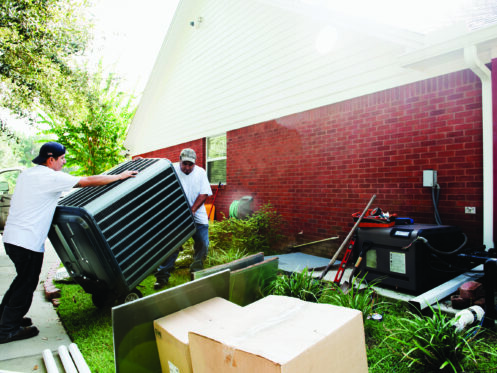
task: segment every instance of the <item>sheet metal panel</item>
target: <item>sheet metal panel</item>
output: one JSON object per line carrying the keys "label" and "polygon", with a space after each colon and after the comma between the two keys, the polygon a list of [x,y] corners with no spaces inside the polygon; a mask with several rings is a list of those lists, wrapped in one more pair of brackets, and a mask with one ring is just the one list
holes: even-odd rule
{"label": "sheet metal panel", "polygon": [[159,318],[215,297],[229,298],[230,271],[226,270],[211,275],[140,299],[130,303],[123,304],[112,309],[112,318],[114,346],[115,367],[116,373],[160,373],[161,369],[154,332],[153,321]]}

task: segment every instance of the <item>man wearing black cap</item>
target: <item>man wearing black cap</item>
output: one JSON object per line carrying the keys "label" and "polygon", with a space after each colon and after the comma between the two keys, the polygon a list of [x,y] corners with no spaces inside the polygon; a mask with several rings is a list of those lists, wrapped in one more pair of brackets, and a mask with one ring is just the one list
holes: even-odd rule
{"label": "man wearing black cap", "polygon": [[78,177],[67,174],[60,171],[66,163],[65,154],[66,150],[64,146],[56,142],[48,142],[41,146],[38,156],[32,161],[36,166],[23,171],[17,181],[3,235],[3,240],[6,253],[14,263],[17,274],[4,296],[0,305],[0,344],[33,337],[39,334],[39,330],[32,324],[31,319],[25,316],[31,305],[34,292],[37,286],[41,271],[44,252],[44,243],[48,234],[58,200],[62,193],[74,187],[84,187],[105,185],[120,180],[135,176],[137,171],[125,171],[118,175],[98,175],[83,177]]}

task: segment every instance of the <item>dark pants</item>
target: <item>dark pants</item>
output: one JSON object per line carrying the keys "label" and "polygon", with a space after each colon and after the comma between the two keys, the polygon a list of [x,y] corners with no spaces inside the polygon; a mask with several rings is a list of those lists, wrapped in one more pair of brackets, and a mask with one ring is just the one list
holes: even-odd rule
{"label": "dark pants", "polygon": [[[203,225],[196,225],[197,229],[195,234],[193,235],[194,245],[194,258],[193,262],[190,267],[190,272],[194,272],[203,269],[203,263],[207,255],[209,245],[208,230],[209,224]],[[174,267],[177,258],[180,250],[178,250],[166,259],[158,269],[155,275],[157,279],[163,280],[167,281],[170,277],[170,273]]]}
{"label": "dark pants", "polygon": [[0,336],[7,337],[12,333],[17,331],[20,327],[22,319],[27,313],[32,303],[34,292],[38,284],[42,266],[44,253],[36,252],[6,243],[4,243],[5,250],[15,266],[17,274],[4,296],[0,305]]}

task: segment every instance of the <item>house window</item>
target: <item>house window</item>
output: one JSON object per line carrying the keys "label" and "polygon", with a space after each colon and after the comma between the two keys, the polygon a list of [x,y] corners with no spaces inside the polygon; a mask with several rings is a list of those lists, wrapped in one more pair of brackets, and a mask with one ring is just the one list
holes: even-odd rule
{"label": "house window", "polygon": [[206,151],[207,157],[206,161],[207,167],[207,175],[210,182],[212,184],[226,183],[226,134],[221,135],[207,138],[206,145],[207,149]]}

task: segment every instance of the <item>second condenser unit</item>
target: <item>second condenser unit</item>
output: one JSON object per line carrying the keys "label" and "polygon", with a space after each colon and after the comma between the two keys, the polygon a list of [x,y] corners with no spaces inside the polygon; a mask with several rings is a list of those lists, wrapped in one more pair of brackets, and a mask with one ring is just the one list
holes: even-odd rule
{"label": "second condenser unit", "polygon": [[367,281],[376,281],[393,288],[419,294],[435,287],[455,277],[464,271],[463,266],[458,266],[451,254],[456,252],[466,244],[466,236],[458,227],[426,224],[409,224],[383,228],[357,228],[357,242],[354,249],[356,257],[361,255],[360,269]]}

